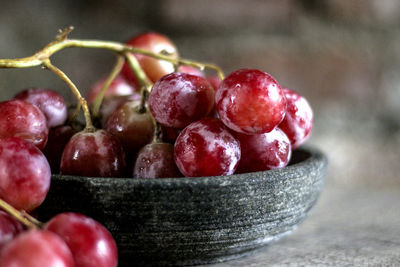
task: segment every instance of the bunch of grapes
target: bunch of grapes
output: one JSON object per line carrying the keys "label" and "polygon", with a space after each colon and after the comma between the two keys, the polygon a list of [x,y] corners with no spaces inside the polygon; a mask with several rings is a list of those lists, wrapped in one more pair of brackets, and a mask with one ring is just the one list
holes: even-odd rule
{"label": "bunch of grapes", "polygon": [[[6,212],[0,211],[0,266],[117,266],[117,247],[110,233],[99,223],[85,215],[74,213],[62,213],[43,224],[30,215],[44,200],[50,187],[51,174],[97,177],[155,178],[216,176],[267,170],[285,167],[289,162],[292,150],[298,147],[308,138],[312,127],[313,113],[306,99],[294,91],[281,87],[273,77],[265,72],[253,69],[238,69],[226,77],[211,75],[204,70],[205,66],[191,61],[179,61],[177,49],[170,39],[158,33],[146,33],[134,37],[125,44],[147,52],[130,54],[129,61],[119,60],[110,76],[97,82],[84,100],[78,97],[86,116],[86,126],[76,120],[76,112],[70,117],[67,113],[67,106],[61,95],[52,89],[30,88],[19,93],[11,100],[0,102],[0,192],[1,206]],[[45,67],[60,73],[56,68],[46,61]]]}

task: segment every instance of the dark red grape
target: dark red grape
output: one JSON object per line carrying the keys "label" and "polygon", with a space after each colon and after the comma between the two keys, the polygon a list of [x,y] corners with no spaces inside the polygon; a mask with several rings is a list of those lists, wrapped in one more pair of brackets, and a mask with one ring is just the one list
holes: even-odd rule
{"label": "dark red grape", "polygon": [[237,167],[241,154],[239,141],[233,136],[220,120],[213,118],[204,118],[199,121],[193,123],[188,126],[181,132],[176,141],[174,151],[175,162],[183,175],[191,177],[227,175],[234,173]]}
{"label": "dark red grape", "polygon": [[273,77],[266,73],[258,70],[242,69],[233,72],[222,81],[216,92],[216,102],[218,114],[225,125],[237,132],[248,134],[258,134],[268,132],[275,128],[283,119],[286,111],[286,101],[282,90],[280,86]]}
{"label": "dark red grape", "polygon": [[138,154],[134,165],[133,174],[133,178],[157,178],[178,177],[182,176],[177,167],[174,160],[174,145],[167,143],[152,143],[145,146],[140,150]]}
{"label": "dark red grape", "polygon": [[31,230],[17,236],[16,238],[4,246],[0,254],[0,266],[5,267],[63,267],[71,267],[75,266],[71,252],[65,242],[57,235],[49,231],[43,230]]}
{"label": "dark red grape", "polygon": [[21,232],[25,229],[24,228],[23,225],[13,218],[12,216],[1,210],[0,211],[0,252],[4,245],[13,239]]}
{"label": "dark red grape", "polygon": [[249,135],[237,133],[235,135],[240,143],[242,155],[237,171],[239,173],[262,171],[285,167],[289,162],[291,155],[291,146],[288,138],[283,131],[276,127],[275,129],[267,133],[261,134]]}
{"label": "dark red grape", "polygon": [[103,99],[102,105],[101,105],[99,114],[100,116],[101,125],[104,127],[108,118],[115,110],[121,106],[126,102],[131,101],[135,101],[138,105],[140,102],[141,97],[140,93],[136,92],[134,94],[125,96],[120,96],[110,97]]}
{"label": "dark red grape", "polygon": [[165,142],[169,143],[174,144],[179,134],[182,130],[183,129],[174,128],[162,125],[161,126],[161,139]]}
{"label": "dark red grape", "polygon": [[45,225],[45,229],[55,233],[63,239],[72,253],[76,266],[85,267],[116,267],[118,262],[118,253],[116,244],[112,236],[105,227],[96,221],[82,214],[68,212],[59,214],[54,217]]}
{"label": "dark red grape", "polygon": [[38,107],[42,111],[46,118],[48,127],[55,127],[64,124],[67,118],[67,108],[63,98],[60,94],[52,90],[39,88],[30,88],[19,93],[13,98],[23,100],[31,103]]}
{"label": "dark red grape", "polygon": [[172,73],[163,77],[155,83],[150,94],[148,101],[151,112],[157,121],[164,125],[175,128],[183,128],[192,122],[200,119],[210,113],[211,110],[214,104],[214,91],[212,87],[205,78],[193,75],[182,73]]}
{"label": "dark red grape", "polygon": [[18,137],[31,142],[40,149],[44,148],[46,144],[48,136],[48,129],[46,117],[40,109],[31,103],[21,100],[10,100],[8,101],[0,102],[0,140],[9,137]]}
{"label": "dark red grape", "polygon": [[[135,93],[136,91],[135,87],[134,87],[126,81],[123,77],[119,75],[113,80],[105,93],[104,98],[105,99],[112,97],[125,96],[131,95]],[[88,104],[93,104],[93,103],[103,86],[105,82],[105,78],[95,83],[89,92],[86,100],[87,100]]]}
{"label": "dark red grape", "polygon": [[144,112],[139,112],[139,102],[135,101],[128,101],[115,110],[109,117],[104,128],[118,138],[122,144],[127,154],[131,155],[135,154],[145,145],[149,143],[153,140],[155,128],[154,122],[148,110]]}
{"label": "dark red grape", "polygon": [[284,93],[287,101],[287,110],[284,119],[279,126],[286,134],[291,142],[292,146],[292,150],[298,147],[305,142],[310,135],[313,123],[313,113],[311,107],[305,98],[293,91],[288,89],[284,89]]}
{"label": "dark red grape", "polygon": [[42,203],[46,196],[50,186],[51,174],[49,163],[41,151],[31,143],[19,138],[13,137],[0,140],[0,198],[7,202],[15,208],[28,211],[32,211]]}
{"label": "dark red grape", "polygon": [[49,132],[48,141],[46,147],[42,150],[47,159],[50,165],[52,173],[59,173],[61,158],[63,151],[66,145],[70,139],[76,132],[71,126],[67,125],[64,125],[52,128],[51,128]]}
{"label": "dark red grape", "polygon": [[89,132],[81,131],[72,136],[70,140],[65,147],[62,155],[60,167],[60,174],[96,177],[116,177],[123,176],[125,172],[126,164],[125,154],[122,146],[118,140],[112,134],[107,132],[104,130],[97,130],[94,132]]}
{"label": "dark red grape", "polygon": [[[144,49],[151,52],[159,54],[159,53],[166,52],[170,57],[177,58],[178,54],[177,49],[170,39],[165,36],[158,33],[152,32],[144,33],[137,36],[128,41],[127,44],[134,47]],[[140,65],[150,80],[154,82],[161,78],[163,76],[174,71],[174,66],[172,63],[162,60],[155,59],[148,56],[143,55],[139,54],[134,54]],[[126,63],[123,68],[121,72],[127,80],[133,84],[138,84],[137,80],[128,64]]]}

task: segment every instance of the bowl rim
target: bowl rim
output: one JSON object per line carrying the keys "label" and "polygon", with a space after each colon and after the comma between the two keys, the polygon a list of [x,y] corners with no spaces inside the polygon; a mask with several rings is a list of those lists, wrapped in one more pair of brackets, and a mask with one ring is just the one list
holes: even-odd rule
{"label": "bowl rim", "polygon": [[320,165],[324,167],[326,166],[328,160],[325,154],[320,150],[313,146],[303,146],[296,149],[297,151],[309,154],[306,159],[305,159],[282,168],[263,171],[227,175],[215,176],[187,177],[155,178],[157,179],[144,178],[122,177],[94,177],[80,176],[56,174],[52,174],[52,179],[62,180],[87,181],[100,184],[109,183],[128,182],[134,185],[139,185],[144,184],[157,186],[157,185],[161,186],[167,184],[196,184],[219,185],[229,183],[233,181],[240,182],[244,180],[249,181],[249,174],[252,174],[252,177],[258,177],[264,179],[268,179],[275,182],[287,179],[287,177],[283,174],[309,165]]}

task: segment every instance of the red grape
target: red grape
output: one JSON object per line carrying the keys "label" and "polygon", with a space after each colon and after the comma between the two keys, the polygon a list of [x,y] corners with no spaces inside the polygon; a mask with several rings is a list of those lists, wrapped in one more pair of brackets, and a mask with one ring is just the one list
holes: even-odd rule
{"label": "red grape", "polygon": [[174,144],[179,134],[182,130],[183,129],[174,128],[162,125],[161,126],[161,139],[165,142],[169,143]]}
{"label": "red grape", "polygon": [[51,128],[49,132],[48,141],[45,148],[44,147],[43,152],[47,159],[50,165],[52,173],[59,173],[59,170],[61,161],[61,157],[64,149],[66,145],[70,139],[76,132],[71,126],[67,125],[64,125],[52,128]]}
{"label": "red grape", "polygon": [[229,175],[234,173],[237,167],[241,155],[240,144],[224,125],[221,121],[215,118],[204,118],[199,121],[193,123],[188,126],[181,132],[176,141],[174,151],[174,155],[176,163],[180,171],[186,176],[194,177],[203,176],[208,176]]}
{"label": "red grape", "polygon": [[67,108],[63,98],[60,94],[52,90],[47,89],[35,88],[30,88],[19,93],[13,98],[23,100],[31,103],[38,107],[42,111],[46,118],[48,127],[53,127],[61,125],[66,121],[67,117]]}
{"label": "red grape", "polygon": [[9,137],[18,137],[31,142],[40,149],[44,148],[46,144],[48,136],[48,129],[46,117],[38,107],[28,102],[20,100],[10,100],[8,101],[0,102],[0,140]]}
{"label": "red grape", "polygon": [[115,110],[121,106],[126,102],[131,101],[136,101],[139,105],[141,97],[140,93],[136,92],[135,93],[131,95],[110,97],[103,99],[103,101],[101,105],[99,114],[100,116],[101,125],[104,127],[108,118]]}
{"label": "red grape", "polygon": [[24,228],[22,224],[17,221],[11,216],[5,212],[1,210],[0,211],[0,252],[4,245],[10,241],[21,232],[22,232]]}
{"label": "red grape", "polygon": [[31,230],[17,236],[15,239],[5,245],[2,250],[0,256],[0,266],[5,267],[56,267],[71,267],[75,266],[71,252],[65,242],[58,236],[50,231],[42,230]]}
{"label": "red grape", "polygon": [[[108,98],[118,96],[127,96],[135,93],[136,89],[130,84],[121,76],[117,76],[112,82],[105,93],[104,98]],[[94,84],[88,94],[87,99],[88,104],[93,104],[93,103],[103,86],[105,82],[105,79],[102,79]]]}
{"label": "red grape", "polygon": [[214,88],[215,92],[219,86],[221,82],[221,81],[218,76],[210,76],[206,77],[206,78],[212,86]]}
{"label": "red grape", "polygon": [[178,177],[182,176],[177,167],[175,163],[173,154],[174,150],[174,145],[167,143],[152,143],[143,147],[139,152],[136,160],[134,165],[133,174],[133,178],[157,178]]}
{"label": "red grape", "polygon": [[286,101],[282,90],[280,86],[273,77],[266,73],[258,70],[242,69],[232,73],[222,81],[216,92],[216,102],[218,114],[225,125],[237,132],[248,134],[258,134],[268,132],[275,128],[283,119],[286,111]]}
{"label": "red grape", "polygon": [[51,173],[48,161],[40,150],[31,143],[19,138],[13,137],[0,140],[0,198],[1,198],[17,209],[23,209],[29,212],[33,210],[41,204],[45,198],[50,187]]}
{"label": "red grape", "polygon": [[193,75],[182,73],[172,73],[163,77],[155,83],[148,99],[149,107],[155,119],[160,123],[167,126],[175,128],[183,128],[192,122],[200,119],[210,113],[211,110],[214,104],[214,91],[212,87],[205,78]]}
{"label": "red grape", "polygon": [[87,132],[81,131],[72,136],[70,140],[65,147],[62,155],[60,167],[60,174],[98,177],[114,177],[123,176],[125,172],[126,164],[125,154],[121,144],[112,134],[107,132],[104,130],[97,130],[94,132]]}
{"label": "red grape", "polygon": [[72,253],[76,266],[85,267],[113,267],[117,266],[118,258],[118,253],[116,244],[112,236],[105,227],[96,221],[88,217],[81,214],[68,212],[59,214],[54,217],[45,225],[45,229],[55,233],[65,241]]}
{"label": "red grape", "polygon": [[[127,44],[134,47],[144,49],[151,52],[156,53],[166,52],[170,57],[177,58],[178,54],[177,49],[170,39],[165,36],[158,33],[152,32],[141,34],[128,41]],[[174,71],[174,66],[172,63],[162,60],[155,59],[141,54],[134,54],[140,65],[146,74],[152,82],[154,82],[161,78],[161,77]],[[130,82],[134,84],[138,84],[137,80],[127,62],[122,69],[122,73],[126,79]]]}
{"label": "red grape", "polygon": [[127,101],[113,112],[108,118],[104,128],[118,138],[122,144],[127,154],[131,155],[135,154],[145,145],[149,143],[153,140],[155,128],[154,122],[148,110],[144,112],[139,112],[139,102],[135,101]]}
{"label": "red grape", "polygon": [[313,113],[311,107],[305,98],[293,91],[288,89],[284,89],[284,93],[287,101],[287,110],[284,119],[279,126],[286,134],[291,142],[293,150],[303,144],[310,135],[313,123]]}
{"label": "red grape", "polygon": [[285,167],[289,162],[291,155],[291,146],[288,138],[283,131],[278,128],[276,128],[270,132],[262,134],[249,135],[237,133],[235,135],[238,140],[239,139],[242,155],[237,171],[239,173],[262,171]]}

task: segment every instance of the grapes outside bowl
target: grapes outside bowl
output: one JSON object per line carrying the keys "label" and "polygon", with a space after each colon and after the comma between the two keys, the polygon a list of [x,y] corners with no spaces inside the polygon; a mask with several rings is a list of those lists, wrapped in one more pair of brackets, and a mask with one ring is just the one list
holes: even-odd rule
{"label": "grapes outside bowl", "polygon": [[187,265],[219,262],[241,257],[276,240],[292,231],[305,219],[316,202],[323,186],[327,160],[323,153],[313,148],[299,148],[293,152],[290,164],[285,168],[273,170],[213,177],[150,179],[114,178],[101,178],[53,175],[51,189],[45,201],[40,207],[38,211],[41,218],[49,218],[62,211],[72,211],[84,213],[104,224],[112,233],[118,245],[120,266],[164,265]]}

